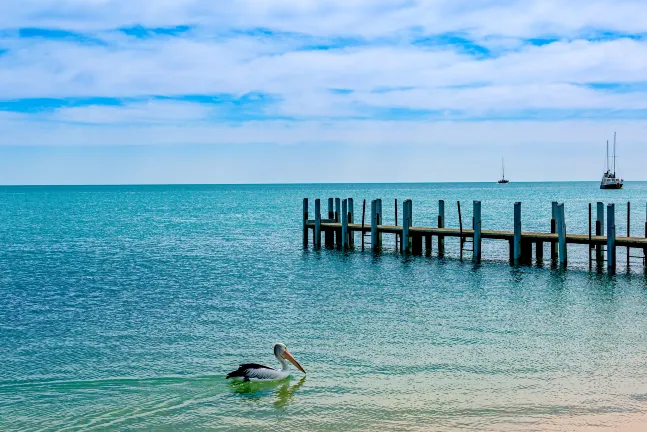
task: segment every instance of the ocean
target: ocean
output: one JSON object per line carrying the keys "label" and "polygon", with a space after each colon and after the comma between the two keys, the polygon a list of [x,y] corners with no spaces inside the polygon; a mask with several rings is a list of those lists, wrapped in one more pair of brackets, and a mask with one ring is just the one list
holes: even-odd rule
{"label": "ocean", "polygon": [[[482,265],[459,259],[457,241],[448,238],[446,258],[428,257],[406,257],[392,251],[392,238],[386,235],[383,253],[302,248],[302,198],[314,198],[353,197],[360,216],[362,200],[384,199],[385,223],[393,222],[393,200],[413,199],[413,225],[435,225],[438,199],[446,200],[447,226],[458,226],[456,202],[461,201],[464,221],[471,221],[472,200],[482,200],[483,229],[513,229],[513,203],[521,200],[524,231],[549,231],[552,200],[565,202],[568,233],[588,233],[588,202],[616,202],[618,236],[626,234],[626,202],[632,201],[632,235],[644,237],[647,183],[628,182],[622,191],[600,191],[597,182],[552,183],[377,184],[0,187],[0,431],[170,430],[281,430],[304,431],[345,430],[574,430],[578,428],[638,425],[647,418],[647,283],[640,258],[634,258],[627,272],[624,248],[618,250],[618,274],[589,272],[586,246],[569,245],[569,268],[510,267],[505,243],[485,240]],[[295,371],[291,380],[269,384],[230,384],[223,376],[246,361],[277,365],[271,351],[274,342],[283,342],[309,373]]]}

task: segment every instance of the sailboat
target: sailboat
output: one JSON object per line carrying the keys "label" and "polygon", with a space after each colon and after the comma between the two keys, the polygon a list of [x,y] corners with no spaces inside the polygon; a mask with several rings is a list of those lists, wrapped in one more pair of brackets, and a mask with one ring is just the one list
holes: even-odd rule
{"label": "sailboat", "polygon": [[505,179],[505,176],[504,161],[502,157],[502,178],[499,180],[498,181],[499,184],[505,184],[509,183],[509,180]]}
{"label": "sailboat", "polygon": [[606,170],[601,180],[600,189],[622,189],[624,180],[616,177],[616,134],[614,131],[613,156],[613,173],[610,169],[609,158],[609,142],[607,139],[606,167]]}

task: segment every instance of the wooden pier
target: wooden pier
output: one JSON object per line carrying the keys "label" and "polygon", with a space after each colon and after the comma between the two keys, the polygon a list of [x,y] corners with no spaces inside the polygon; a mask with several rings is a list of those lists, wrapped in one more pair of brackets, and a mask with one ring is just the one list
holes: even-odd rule
{"label": "wooden pier", "polygon": [[[522,232],[521,202],[515,203],[513,209],[514,227],[513,231],[482,230],[481,201],[473,201],[472,229],[463,228],[460,206],[458,201],[459,228],[445,228],[445,202],[441,199],[438,206],[438,227],[413,226],[413,201],[405,200],[402,204],[402,225],[397,225],[397,199],[395,210],[396,225],[383,225],[382,199],[370,201],[370,220],[366,221],[366,200],[363,204],[361,223],[355,223],[354,204],[353,199],[328,199],[328,218],[322,220],[319,199],[315,200],[314,219],[310,216],[308,198],[303,201],[303,247],[309,247],[309,235],[312,231],[314,247],[321,247],[321,235],[323,231],[326,247],[342,249],[355,249],[355,233],[361,233],[361,249],[365,250],[365,237],[370,237],[370,248],[374,251],[382,251],[382,234],[395,234],[395,244],[401,253],[416,255],[432,255],[433,237],[437,238],[437,255],[442,258],[445,254],[445,238],[454,237],[460,239],[460,256],[462,260],[466,244],[471,244],[472,260],[480,264],[482,257],[482,241],[486,239],[507,241],[509,245],[509,260],[511,265],[531,265],[534,245],[536,262],[540,266],[543,262],[544,243],[550,244],[551,262],[565,269],[568,263],[568,244],[588,245],[589,267],[601,269],[606,265],[608,273],[615,273],[617,264],[617,247],[624,247],[627,251],[627,270],[632,258],[640,260],[643,268],[647,271],[647,206],[644,237],[630,237],[630,204],[627,202],[627,236],[616,236],[615,204],[608,204],[605,208],[603,203],[598,202],[596,208],[595,225],[593,224],[592,205],[589,203],[589,234],[568,234],[563,203],[552,202],[551,232]],[[631,255],[632,250],[638,250],[640,255]]]}

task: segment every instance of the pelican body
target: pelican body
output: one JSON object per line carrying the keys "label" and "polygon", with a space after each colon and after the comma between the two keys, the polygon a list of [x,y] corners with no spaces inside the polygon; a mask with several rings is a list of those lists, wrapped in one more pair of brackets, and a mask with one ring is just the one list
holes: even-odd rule
{"label": "pelican body", "polygon": [[290,375],[288,360],[298,369],[305,374],[306,372],[286,348],[284,344],[276,344],[274,347],[274,355],[281,365],[280,369],[254,363],[241,364],[238,369],[227,374],[226,378],[238,381],[269,381],[282,380]]}

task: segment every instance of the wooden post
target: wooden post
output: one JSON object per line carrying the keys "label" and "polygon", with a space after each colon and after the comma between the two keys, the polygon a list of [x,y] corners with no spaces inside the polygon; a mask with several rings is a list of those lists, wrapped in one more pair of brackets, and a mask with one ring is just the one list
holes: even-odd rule
{"label": "wooden post", "polygon": [[425,256],[431,256],[432,250],[432,235],[430,234],[426,234],[425,237]]}
{"label": "wooden post", "polygon": [[378,237],[377,208],[377,200],[372,200],[371,203],[371,243],[373,251],[378,251],[379,246],[378,245],[378,240],[377,235]]}
{"label": "wooden post", "polygon": [[411,239],[409,233],[409,229],[411,225],[412,218],[411,217],[412,206],[411,205],[411,200],[405,200],[403,203],[403,226],[401,243],[402,253],[406,254],[411,252]]}
{"label": "wooden post", "polygon": [[[631,207],[630,202],[627,202],[627,237],[630,237],[630,228],[631,224],[630,219]],[[626,246],[627,255],[627,271],[631,270],[630,269],[630,246]]]}
{"label": "wooden post", "polygon": [[565,211],[564,207],[564,203],[560,203],[562,204],[558,204],[557,213],[557,222],[558,244],[559,260],[560,266],[564,268],[567,266],[567,257],[566,234]]}
{"label": "wooden post", "polygon": [[[334,247],[334,231],[330,229],[325,229],[324,236],[324,243],[326,247]],[[328,220],[335,220],[334,209],[334,198],[328,198]]]}
{"label": "wooden post", "polygon": [[417,256],[422,255],[422,242],[423,238],[422,235],[416,234],[411,237],[412,250],[412,254]]}
{"label": "wooden post", "polygon": [[460,201],[457,201],[458,214],[459,224],[460,238],[459,236],[460,254],[460,258],[462,261],[463,257],[463,248],[464,240],[463,236],[462,217],[461,210]]}
{"label": "wooden post", "polygon": [[363,202],[362,215],[362,222],[361,241],[361,245],[362,253],[365,249],[365,233],[364,235],[365,221],[366,205],[366,201],[364,198]]}
{"label": "wooden post", "polygon": [[315,199],[315,216],[314,241],[314,245],[317,249],[321,247],[321,218],[320,199]]}
{"label": "wooden post", "polygon": [[[354,224],[354,202],[353,198],[348,198],[348,223],[350,224]],[[350,230],[348,232],[348,240],[349,248],[354,248],[354,242],[355,232]]]}
{"label": "wooden post", "polygon": [[303,201],[303,247],[307,249],[309,241],[308,236],[308,229],[307,225],[308,215],[308,198],[304,198]]}
{"label": "wooden post", "polygon": [[[335,198],[335,212],[334,216],[336,224],[341,222],[341,202],[340,198]],[[334,229],[335,235],[335,245],[338,249],[342,247],[342,235],[340,227],[339,229]]]}
{"label": "wooden post", "polygon": [[543,265],[543,251],[544,245],[543,241],[537,241],[536,244],[536,263],[538,267],[542,267]]}
{"label": "wooden post", "polygon": [[341,219],[342,226],[341,233],[341,239],[342,249],[344,250],[348,249],[348,203],[347,199],[342,200]]}
{"label": "wooden post", "polygon": [[[394,226],[398,226],[398,201],[396,197],[394,200],[394,206],[395,222]],[[398,251],[398,235],[396,232],[395,237],[395,250]]]}
{"label": "wooden post", "polygon": [[[551,210],[552,210],[550,222],[550,234],[557,234],[557,201],[554,201],[550,204],[552,205]],[[557,242],[550,242],[550,258],[553,264],[557,264]]]}
{"label": "wooden post", "polygon": [[616,241],[615,212],[615,204],[608,204],[607,207],[607,269],[610,274],[615,273],[616,267]]}
{"label": "wooden post", "polygon": [[588,242],[589,240],[588,249],[589,270],[591,270],[592,266],[592,249],[594,248],[592,242],[592,205],[593,204],[589,203],[588,208]]}
{"label": "wooden post", "polygon": [[[643,256],[644,262],[644,268],[647,273],[647,248],[646,246],[643,250],[644,258]],[[646,206],[646,213],[645,232],[645,238],[647,238],[647,204]]]}
{"label": "wooden post", "polygon": [[509,241],[509,262],[511,266],[514,266],[514,241],[515,240],[511,239]]}
{"label": "wooden post", "polygon": [[[383,216],[382,203],[382,199],[378,199],[376,200],[377,212],[377,224],[378,226],[383,225]],[[380,232],[378,228],[377,238],[378,240],[378,246],[381,251],[382,245],[382,239],[383,235],[381,231]]]}
{"label": "wooden post", "polygon": [[[597,202],[596,207],[596,236],[604,236],[604,204],[601,202]],[[604,256],[603,245],[598,244],[596,247],[596,264],[599,268],[603,267],[604,260]]]}
{"label": "wooden post", "polygon": [[514,230],[513,257],[514,265],[518,265],[520,263],[521,255],[521,202],[516,202],[514,205]]}
{"label": "wooden post", "polygon": [[[438,228],[445,228],[445,204],[444,200],[439,200],[439,209],[438,224]],[[443,258],[445,252],[444,243],[444,236],[440,235],[438,237],[438,256]]]}
{"label": "wooden post", "polygon": [[481,262],[481,230],[482,226],[481,213],[481,201],[474,201],[473,204],[474,226],[473,249],[473,258],[474,262],[479,263]]}

